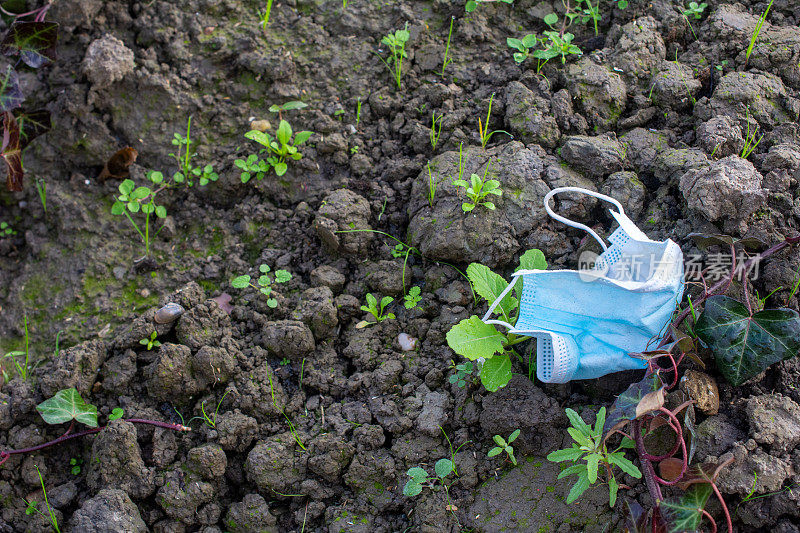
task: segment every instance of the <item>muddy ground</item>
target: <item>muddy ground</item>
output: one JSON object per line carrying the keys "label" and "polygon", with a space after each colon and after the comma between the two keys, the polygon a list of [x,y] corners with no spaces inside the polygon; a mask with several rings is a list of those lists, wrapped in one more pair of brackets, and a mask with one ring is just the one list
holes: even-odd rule
{"label": "muddy ground", "polygon": [[[0,469],[0,531],[51,531],[44,517],[26,513],[26,499],[43,503],[37,465],[62,531],[256,532],[271,531],[618,531],[624,526],[625,504],[609,509],[605,487],[592,488],[573,506],[563,502],[570,485],[544,456],[568,444],[564,406],[581,411],[587,420],[640,376],[635,371],[563,386],[530,381],[527,366],[517,361],[508,387],[489,395],[473,375],[462,388],[450,383],[452,361],[462,362],[446,345],[445,333],[461,319],[484,312],[459,271],[477,260],[508,276],[525,250],[539,247],[552,267],[574,267],[584,236],[546,217],[540,199],[555,186],[576,185],[611,194],[652,239],[675,239],[687,254],[700,252],[686,235],[699,231],[757,237],[770,244],[797,233],[800,222],[800,6],[793,0],[775,0],[749,61],[744,53],[766,1],[714,2],[689,25],[678,2],[632,0],[625,11],[603,1],[597,37],[590,25],[570,28],[584,55],[551,61],[537,74],[534,58],[515,64],[505,39],[543,30],[550,3],[485,4],[466,14],[462,2],[278,1],[264,31],[255,14],[262,4],[245,0],[131,1],[59,0],[47,16],[61,24],[58,62],[21,78],[33,101],[52,110],[55,128],[26,152],[27,186],[23,193],[0,192],[0,221],[9,222],[17,234],[0,237],[0,354],[22,347],[26,319],[37,367],[25,382],[5,363],[10,380],[0,390],[0,449],[34,446],[61,435],[65,428],[45,426],[34,406],[71,385],[99,409],[102,423],[114,407],[124,407],[125,416],[189,424],[189,434],[116,420],[103,432],[29,455],[13,455]],[[719,382],[719,414],[698,413],[697,461],[732,454],[737,459],[719,481],[739,531],[797,532],[800,521],[800,358],[783,361],[739,388],[728,385],[710,362],[705,371]],[[190,115],[198,162],[214,164],[219,181],[161,195],[169,215],[153,244],[153,261],[136,262],[143,250],[127,220],[109,214],[120,179],[98,179],[106,159],[125,145],[139,150],[130,178],[143,185],[148,169],[174,173],[172,133],[184,131]],[[242,184],[233,161],[256,151],[244,135],[253,119],[279,123],[269,105],[302,99],[309,107],[282,114],[295,129],[315,132],[285,175]],[[505,191],[494,212],[480,208],[466,215],[451,179],[457,171],[460,145],[466,174],[490,169]],[[753,288],[774,307],[786,304],[800,264],[800,251],[794,247],[763,264]],[[407,469],[453,455],[458,472],[447,492],[427,490],[414,499],[401,495]],[[401,91],[378,57],[380,37],[407,24],[410,36]],[[256,273],[261,263],[294,275],[276,288],[274,309],[256,290],[231,288],[232,277]],[[561,211],[608,234],[612,221],[594,200],[561,201]],[[366,293],[393,296],[395,319],[359,330]],[[506,436],[518,428],[517,465],[487,455],[494,434]],[[370,232],[335,233],[354,229],[381,230],[417,248],[423,256],[394,257],[395,240]],[[180,303],[186,312],[174,322],[156,325],[153,312],[167,302]],[[502,130],[482,149],[476,120],[485,119],[492,93],[491,130]],[[624,499],[650,504],[644,484],[627,477]],[[740,158],[749,126],[765,135],[747,161]],[[420,286],[422,302],[412,311],[400,306],[406,286]],[[444,115],[435,151],[429,137],[431,113]],[[46,214],[32,183],[37,178],[47,182]],[[441,77],[442,60],[452,19],[451,62]],[[401,332],[418,339],[414,350],[404,351],[397,340]],[[139,342],[155,329],[162,346],[149,350]],[[219,405],[213,424],[192,418]],[[428,201],[429,165],[439,188]],[[229,294],[231,309],[209,299]]]}

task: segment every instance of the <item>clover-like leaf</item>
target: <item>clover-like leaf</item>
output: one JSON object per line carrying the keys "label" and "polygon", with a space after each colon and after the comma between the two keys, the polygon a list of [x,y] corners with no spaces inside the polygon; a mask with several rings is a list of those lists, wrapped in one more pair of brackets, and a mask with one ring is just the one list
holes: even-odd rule
{"label": "clover-like leaf", "polygon": [[664,388],[658,373],[653,373],[646,376],[640,381],[631,385],[621,394],[617,398],[609,411],[602,432],[607,433],[613,429],[620,427],[629,421],[640,417],[664,405]]}
{"label": "clover-like leaf", "polygon": [[800,350],[800,316],[796,311],[787,308],[763,310],[751,315],[742,303],[730,297],[718,295],[706,299],[704,310],[695,326],[695,331],[699,338],[711,349],[719,369],[723,375],[732,385],[737,386],[760,373],[773,364],[797,355]]}
{"label": "clover-like leaf", "polygon": [[53,397],[39,404],[36,408],[47,424],[59,424],[75,420],[93,428],[98,426],[97,415],[97,408],[93,405],[85,403],[75,388],[71,388],[58,391]]}
{"label": "clover-like leaf", "polygon": [[447,343],[454,352],[473,361],[479,358],[490,359],[496,353],[503,351],[503,342],[506,338],[492,325],[486,324],[476,316],[472,316],[461,321],[450,329],[446,336]]}

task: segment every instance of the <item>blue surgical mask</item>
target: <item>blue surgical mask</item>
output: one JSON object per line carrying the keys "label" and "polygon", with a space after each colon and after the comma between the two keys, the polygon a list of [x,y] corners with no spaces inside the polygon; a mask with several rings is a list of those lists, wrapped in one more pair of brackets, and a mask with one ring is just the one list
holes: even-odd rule
{"label": "blue surgical mask", "polygon": [[[571,380],[596,378],[617,371],[646,368],[646,361],[628,354],[646,351],[663,334],[683,293],[684,285],[683,255],[678,245],[670,239],[659,242],[650,240],[625,214],[621,204],[611,197],[576,187],[555,188],[545,196],[544,206],[550,216],[568,225],[585,230],[599,243],[604,251],[596,259],[593,268],[581,270],[522,270],[514,273],[512,282],[491,306],[483,318],[484,322],[509,327],[511,333],[537,338],[537,378],[546,383],[565,383]],[[620,226],[608,239],[609,246],[589,227],[569,220],[553,212],[548,202],[554,195],[563,192],[580,192],[614,204],[616,210],[608,210]],[[498,320],[489,319],[498,304],[514,286],[520,276],[523,280],[519,318],[514,326]]]}

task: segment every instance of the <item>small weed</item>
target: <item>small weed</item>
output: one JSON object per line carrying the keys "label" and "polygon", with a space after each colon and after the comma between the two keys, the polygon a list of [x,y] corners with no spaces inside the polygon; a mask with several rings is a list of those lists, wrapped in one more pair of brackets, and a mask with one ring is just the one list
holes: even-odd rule
{"label": "small weed", "polygon": [[427,197],[428,201],[430,207],[433,207],[437,185],[432,173],[430,164],[428,164],[427,169],[429,178],[428,181]]}
{"label": "small weed", "polygon": [[[19,350],[6,353],[3,357],[11,359],[18,374],[24,381],[27,381],[29,368],[29,358],[30,354],[29,347],[29,334],[27,324],[27,317],[23,317],[24,321],[25,347],[24,351]],[[17,361],[18,356],[20,358],[24,356],[24,362]],[[8,382],[8,379],[4,377],[4,381]]]}
{"label": "small weed", "polygon": [[[254,176],[259,180],[263,179],[269,168],[273,168],[277,176],[283,176],[288,169],[287,160],[298,160],[302,158],[302,154],[298,151],[298,147],[306,143],[314,132],[308,131],[301,131],[294,134],[290,124],[285,120],[281,120],[275,138],[266,133],[256,130],[247,131],[245,137],[258,143],[263,146],[258,155],[252,154],[245,159],[236,159],[233,164],[242,170],[240,177],[242,183],[247,183]],[[259,155],[267,153],[266,160],[260,158]]]}
{"label": "small weed", "polygon": [[764,133],[756,139],[760,126],[758,123],[751,129],[751,122],[749,118],[749,108],[747,111],[747,117],[746,121],[747,123],[744,147],[740,155],[742,159],[746,159],[750,156],[760,143],[764,136]]}
{"label": "small weed", "polygon": [[486,200],[488,195],[502,196],[502,192],[499,181],[494,179],[486,180],[486,172],[483,178],[474,173],[470,177],[470,184],[462,179],[454,181],[455,186],[464,188],[467,196],[472,202],[462,202],[462,209],[465,213],[473,210],[478,206],[482,206],[490,210],[495,210],[494,203]]}
{"label": "small weed", "polygon": [[167,154],[176,161],[179,170],[173,176],[173,180],[176,185],[185,184],[191,188],[194,184],[193,180],[197,178],[200,186],[204,186],[211,182],[216,182],[219,176],[214,170],[212,165],[208,164],[196,167],[191,164],[191,159],[198,155],[192,152],[191,146],[194,142],[190,138],[191,130],[191,117],[188,118],[186,134],[184,137],[179,133],[174,133],[171,143],[179,148],[177,153],[173,153]]}
{"label": "small weed", "polygon": [[[279,117],[279,120],[283,120],[282,113],[285,111],[305,109],[309,105],[301,101],[289,101],[282,104],[274,104],[269,107],[269,111],[273,113],[278,113]],[[344,113],[343,109],[341,112]]]}
{"label": "small weed", "polygon": [[408,293],[404,297],[404,307],[409,310],[417,307],[422,298],[421,295],[421,290],[419,286],[414,286],[409,289]]}
{"label": "small weed", "polygon": [[513,53],[514,60],[519,64],[525,61],[530,54],[531,49],[535,48],[539,42],[539,39],[533,34],[527,34],[522,39],[508,38],[506,40],[508,47],[517,51]]}
{"label": "small weed", "polygon": [[257,12],[262,30],[262,31],[266,31],[266,26],[268,25],[272,6],[273,0],[266,0],[266,5],[264,10],[258,10]]}
{"label": "small weed", "polygon": [[459,388],[463,388],[466,384],[467,378],[472,374],[474,367],[472,362],[468,361],[464,363],[455,364],[451,360],[451,367],[456,371],[448,379],[449,383],[456,384]]}
{"label": "small weed", "polygon": [[257,285],[252,282],[251,276],[247,275],[238,276],[231,281],[231,285],[235,288],[242,289],[249,286],[257,290],[267,297],[267,306],[271,308],[276,308],[278,303],[276,298],[272,297],[273,290],[272,283],[285,283],[292,279],[292,275],[288,271],[281,269],[274,272],[274,278],[270,273],[270,267],[263,263],[259,268],[261,274],[256,281]]}
{"label": "small weed", "polygon": [[764,13],[760,16],[758,21],[754,29],[750,42],[746,51],[746,63],[748,62],[756,41],[759,35],[774,0],[770,0]]}
{"label": "small weed", "polygon": [[288,424],[290,432],[293,438],[303,451],[307,451],[307,450],[300,438],[296,428],[282,407],[278,406],[275,396],[274,387],[272,376],[272,374],[268,369],[267,373],[273,406],[277,410],[283,415]]}
{"label": "small weed", "polygon": [[473,12],[477,7],[479,3],[485,3],[500,2],[508,4],[513,4],[513,0],[468,0],[465,5],[465,11],[469,13]]}
{"label": "small weed", "polygon": [[367,305],[363,305],[359,308],[363,311],[370,313],[374,318],[376,322],[370,322],[366,320],[359,322],[356,327],[361,328],[387,320],[396,318],[394,314],[390,312],[384,313],[386,307],[394,301],[394,298],[385,295],[381,300],[379,304],[376,298],[371,293],[367,293],[366,297]]}
{"label": "small weed", "polygon": [[144,345],[149,352],[152,348],[161,346],[161,342],[157,340],[157,331],[154,330],[149,337],[141,339],[138,344]]}
{"label": "small weed", "polygon": [[689,17],[691,16],[698,20],[701,19],[704,12],[708,5],[705,1],[699,4],[695,1],[691,1],[688,6],[683,12],[683,16]]}
{"label": "small weed", "polygon": [[60,533],[60,531],[56,515],[49,503],[45,486],[44,484],[42,475],[37,464],[35,467],[40,480],[40,482],[42,489],[48,514],[46,516],[40,509],[39,511],[37,502],[32,500],[28,501],[24,500],[27,506],[26,511],[26,515],[30,515],[37,513],[48,520],[56,533]]}
{"label": "small weed", "polygon": [[571,44],[575,36],[571,33],[565,33],[562,35],[555,31],[544,31],[543,33],[547,39],[540,39],[543,48],[535,50],[531,55],[538,60],[537,69],[537,74],[541,69],[549,60],[560,56],[563,64],[565,64],[567,55],[583,55],[581,50],[577,45]]}
{"label": "small weed", "polygon": [[442,126],[441,121],[443,115],[439,115],[437,118],[435,111],[432,114],[432,125],[429,134],[431,145],[433,150],[435,150],[440,136]]}
{"label": "small weed", "polygon": [[445,50],[442,69],[441,73],[441,77],[444,78],[445,74],[445,70],[448,64],[452,61],[449,57],[449,51],[451,38],[453,29],[453,25],[455,18],[454,16],[451,16],[449,32]]}
{"label": "small weed", "polygon": [[405,46],[410,36],[408,29],[408,24],[406,23],[405,28],[401,30],[397,30],[393,33],[390,33],[382,38],[381,43],[388,46],[391,55],[384,59],[381,55],[377,55],[389,70],[397,84],[398,90],[402,88],[401,84],[402,74],[402,64],[404,59],[408,57],[405,50]]}
{"label": "small weed", "polygon": [[202,419],[209,428],[214,429],[216,428],[216,421],[219,409],[226,396],[230,393],[231,389],[227,389],[217,404],[215,411],[212,413],[207,413],[204,408],[205,400],[201,403],[201,417],[195,417],[189,421],[196,419]]}
{"label": "small weed", "polygon": [[356,128],[357,128],[360,122],[361,111],[362,103],[360,96],[357,100],[356,119]]}
{"label": "small weed", "polygon": [[514,450],[511,444],[519,435],[521,430],[517,429],[509,436],[507,441],[499,435],[494,435],[493,440],[497,445],[487,453],[487,457],[493,457],[498,455],[503,452],[505,452],[510,460],[516,467],[517,461],[514,454]]}
{"label": "small weed", "polygon": [[12,236],[17,234],[17,231],[13,229],[13,228],[9,223],[5,222],[0,222],[0,237],[7,237]]}
{"label": "small weed", "polygon": [[434,466],[435,476],[429,476],[428,472],[420,467],[413,467],[408,470],[406,474],[410,477],[403,489],[403,494],[408,497],[413,497],[419,495],[422,491],[424,486],[428,486],[432,490],[438,483],[445,487],[445,478],[454,472],[454,463],[450,459],[442,458],[437,461]]}
{"label": "small weed", "polygon": [[[163,219],[168,215],[165,206],[156,204],[156,195],[166,187],[162,186],[155,190],[144,186],[136,187],[134,181],[126,178],[118,187],[119,194],[115,199],[111,209],[111,214],[116,216],[125,215],[140,237],[144,245],[146,257],[150,255],[151,232],[151,216]],[[152,172],[148,176],[154,184],[160,184],[163,180],[163,175],[159,172]],[[134,221],[132,216],[141,212],[146,216],[142,227]]]}
{"label": "small weed", "polygon": [[46,193],[47,185],[45,179],[39,178],[34,181],[34,184],[41,202],[45,215],[47,212],[46,197]]}
{"label": "small weed", "polygon": [[625,456],[624,447],[633,447],[633,441],[625,440],[613,452],[609,452],[603,439],[603,429],[606,417],[606,408],[602,407],[597,414],[594,427],[585,423],[578,413],[567,407],[566,412],[572,427],[568,428],[568,432],[575,442],[570,448],[560,450],[550,453],[547,457],[548,461],[557,462],[571,461],[573,465],[566,468],[559,474],[558,479],[576,474],[578,478],[567,496],[566,503],[570,504],[577,500],[589,486],[597,482],[599,466],[604,465],[609,489],[609,505],[614,508],[616,501],[619,484],[613,473],[612,467],[617,466],[625,473],[637,479],[642,477],[641,471],[629,460]]}
{"label": "small weed", "polygon": [[503,130],[498,130],[490,131],[489,128],[493,99],[495,93],[492,93],[490,97],[486,120],[485,124],[481,122],[480,118],[478,118],[478,132],[482,148],[485,148],[494,133],[504,133],[511,136],[511,134]]}
{"label": "small weed", "polygon": [[71,473],[76,476],[80,474],[81,472],[81,465],[83,464],[83,460],[78,458],[71,458],[69,463],[71,467]]}

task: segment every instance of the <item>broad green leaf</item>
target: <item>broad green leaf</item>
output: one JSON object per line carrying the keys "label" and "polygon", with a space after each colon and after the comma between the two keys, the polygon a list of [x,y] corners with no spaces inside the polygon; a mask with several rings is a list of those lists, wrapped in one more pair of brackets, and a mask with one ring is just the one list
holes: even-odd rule
{"label": "broad green leaf", "polygon": [[477,1],[475,0],[468,0],[465,5],[465,11],[469,13],[473,12],[477,7]]}
{"label": "broad green leaf", "polygon": [[576,474],[580,475],[581,474],[586,474],[587,470],[587,464],[576,464],[562,470],[558,475],[557,479],[561,479],[568,476]]}
{"label": "broad green leaf", "polygon": [[587,465],[587,469],[588,479],[591,484],[595,483],[597,480],[598,466],[600,457],[597,453],[593,453],[586,456]]}
{"label": "broad green leaf", "polygon": [[564,449],[555,451],[548,454],[547,459],[552,462],[561,462],[570,460],[573,461],[577,460],[586,453],[574,444],[572,448]]}
{"label": "broad green leaf", "polygon": [[612,477],[609,481],[609,503],[611,508],[615,507],[619,485],[615,477]]}
{"label": "broad green leaf", "polygon": [[275,272],[275,279],[276,283],[283,283],[287,282],[292,279],[292,274],[285,270],[281,269]]}
{"label": "broad green leaf", "polygon": [[592,448],[593,444],[589,437],[580,431],[573,427],[568,427],[567,431],[576,443],[577,442],[582,447]]}
{"label": "broad green leaf", "polygon": [[[256,130],[252,130],[245,133],[245,137],[251,140],[253,140],[266,147],[270,145],[271,140],[271,136],[263,132]],[[253,153],[247,159],[248,164],[253,164],[257,158]]]}
{"label": "broad green leaf", "polygon": [[303,109],[309,105],[301,101],[289,101],[280,106],[284,110],[292,110]]}
{"label": "broad green leaf", "polygon": [[618,396],[608,413],[603,430],[604,434],[616,427],[620,427],[626,423],[663,406],[664,400],[664,388],[658,373],[654,373],[644,377],[641,381],[630,385],[627,390]]}
{"label": "broad green leaf", "polygon": [[412,467],[407,471],[407,475],[408,475],[415,481],[420,483],[424,481],[428,478],[428,474],[425,470],[420,467]]}
{"label": "broad green leaf", "polygon": [[505,440],[500,436],[498,435],[494,435],[493,437],[493,441],[499,446],[503,448],[505,448],[506,444]]}
{"label": "broad green leaf", "polygon": [[281,120],[276,134],[278,141],[283,145],[287,145],[291,141],[292,133],[292,129],[289,123],[285,120]]}
{"label": "broad green leaf", "polygon": [[581,473],[578,478],[574,485],[571,489],[567,497],[566,502],[568,504],[570,504],[577,500],[585,491],[590,485],[587,474]]}
{"label": "broad green leaf", "polygon": [[796,311],[787,308],[763,310],[751,315],[742,303],[730,297],[718,295],[706,299],[704,310],[695,327],[695,331],[700,339],[709,346],[715,358],[719,370],[732,385],[737,386],[760,373],[773,364],[797,355],[800,350],[800,316]]}
{"label": "broad green leaf", "polygon": [[31,22],[15,21],[7,31],[0,45],[0,52],[9,56],[18,54],[23,62],[32,68],[38,68],[47,63],[56,59],[56,47],[59,25],[54,22],[35,21]]}
{"label": "broad green leaf", "polygon": [[485,361],[481,369],[480,378],[482,383],[488,392],[495,392],[506,385],[510,380],[512,376],[511,370],[512,366],[509,356],[504,353],[493,357]]}
{"label": "broad green leaf", "polygon": [[534,34],[527,34],[522,40],[522,44],[527,48],[533,48],[537,45],[538,41],[538,40]]}
{"label": "broad green leaf", "polygon": [[702,484],[696,484],[679,499],[664,500],[661,502],[662,514],[664,519],[668,526],[668,531],[672,533],[693,532],[698,530],[703,516],[701,511],[705,506],[712,492],[712,486],[703,482]]}
{"label": "broad green leaf", "polygon": [[284,162],[279,162],[274,166],[276,175],[278,176],[282,176],[287,172],[288,168],[287,164]]}
{"label": "broad green leaf", "polygon": [[418,483],[411,478],[406,484],[403,489],[403,494],[406,496],[411,497],[419,495],[422,491],[422,485]]}
{"label": "broad green leaf", "polygon": [[521,51],[525,49],[525,45],[523,44],[522,40],[514,38],[508,38],[506,39],[507,43],[507,46]]}
{"label": "broad green leaf", "polygon": [[554,13],[550,13],[544,17],[543,20],[546,24],[551,26],[557,23],[558,21],[558,15]]}
{"label": "broad green leaf", "polygon": [[443,479],[449,475],[453,471],[454,467],[453,463],[451,460],[443,458],[444,459],[440,459],[436,462],[434,467],[436,475],[441,479]]}
{"label": "broad green leaf", "polygon": [[58,391],[53,397],[39,404],[36,408],[47,424],[58,424],[75,420],[84,424],[90,427],[98,427],[97,414],[97,408],[93,405],[85,403],[75,388],[71,388]]}
{"label": "broad green leaf", "polygon": [[249,285],[251,278],[249,275],[243,275],[235,278],[231,281],[231,285],[235,288],[239,288],[239,289],[247,287]]}
{"label": "broad green leaf", "polygon": [[158,218],[166,218],[167,213],[166,212],[166,208],[163,206],[157,206],[155,209],[155,213]]}
{"label": "broad green leaf", "polygon": [[297,133],[296,132],[293,144],[296,146],[303,144],[310,138],[313,132],[309,131],[301,131]]}
{"label": "broad green leaf", "polygon": [[111,213],[114,215],[120,215],[124,214],[125,206],[124,202],[116,201],[112,206]]}
{"label": "broad green leaf", "polygon": [[[503,278],[484,265],[477,263],[471,263],[467,268],[466,273],[471,282],[476,293],[482,297],[490,304],[496,300],[508,284]],[[503,299],[497,307],[495,313],[509,316],[517,306],[518,302],[509,292]]]}
{"label": "broad green leaf", "polygon": [[624,452],[616,452],[608,455],[609,462],[616,465],[626,473],[637,479],[640,479],[642,475],[640,470],[629,460],[624,456]]}
{"label": "broad green leaf", "polygon": [[547,262],[543,253],[538,249],[531,249],[528,250],[520,256],[520,262],[517,270],[545,270],[547,267]]}
{"label": "broad green leaf", "polygon": [[486,324],[476,316],[472,316],[461,321],[450,329],[446,336],[447,343],[454,352],[473,361],[479,358],[491,359],[495,353],[503,352],[503,341],[507,338],[497,331],[493,325]]}

